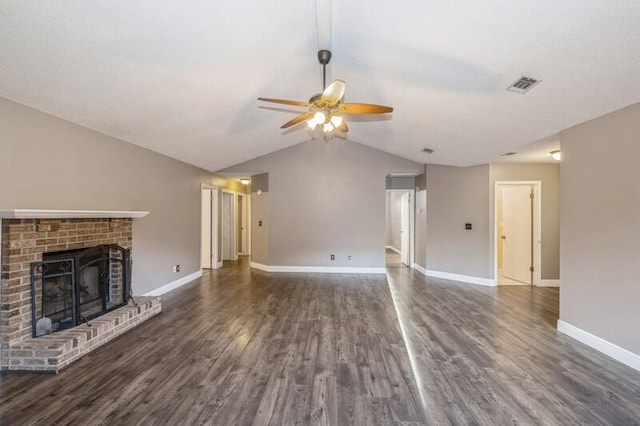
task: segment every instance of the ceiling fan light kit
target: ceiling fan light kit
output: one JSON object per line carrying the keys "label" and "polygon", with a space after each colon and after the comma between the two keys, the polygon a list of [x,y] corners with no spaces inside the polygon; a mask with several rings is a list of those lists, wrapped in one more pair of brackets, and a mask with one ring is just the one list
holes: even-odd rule
{"label": "ceiling fan light kit", "polygon": [[308,108],[308,111],[297,116],[280,127],[284,129],[306,121],[308,128],[317,134],[319,128],[324,134],[325,140],[336,131],[344,134],[348,132],[348,127],[345,119],[340,114],[354,115],[365,114],[380,114],[393,112],[393,107],[372,104],[354,103],[345,103],[341,102],[345,92],[345,82],[341,80],[336,80],[326,87],[326,65],[330,62],[332,54],[329,50],[323,49],[318,51],[318,61],[322,65],[323,81],[323,93],[312,96],[308,102],[271,98],[257,98],[261,101]]}

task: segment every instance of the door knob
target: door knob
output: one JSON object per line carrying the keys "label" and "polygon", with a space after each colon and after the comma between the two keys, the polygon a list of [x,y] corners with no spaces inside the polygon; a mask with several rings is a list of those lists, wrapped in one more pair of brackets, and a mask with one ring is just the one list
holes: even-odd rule
{"label": "door knob", "polygon": [[506,240],[506,236],[501,236],[500,238],[504,240],[505,238]]}

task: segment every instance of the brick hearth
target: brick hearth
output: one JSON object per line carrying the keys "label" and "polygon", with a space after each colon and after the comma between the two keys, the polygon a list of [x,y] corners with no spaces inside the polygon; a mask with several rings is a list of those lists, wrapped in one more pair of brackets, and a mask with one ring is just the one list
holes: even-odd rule
{"label": "brick hearth", "polygon": [[83,325],[67,330],[32,339],[31,289],[30,282],[30,264],[42,260],[42,253],[91,247],[104,244],[114,244],[130,249],[132,244],[132,218],[94,218],[90,219],[68,218],[64,219],[2,219],[2,229],[0,299],[0,369],[12,369],[56,371],[90,350],[113,338],[147,318],[161,312],[161,306],[158,298],[139,298],[139,307],[125,306],[91,321],[92,327]]}
{"label": "brick hearth", "polygon": [[90,321],[90,326],[83,324],[76,327],[36,338],[29,338],[9,344],[9,348],[5,352],[5,370],[26,370],[50,372],[57,372],[79,358],[127,331],[149,318],[161,312],[161,306],[159,297],[135,297],[137,306],[129,305],[116,309]]}

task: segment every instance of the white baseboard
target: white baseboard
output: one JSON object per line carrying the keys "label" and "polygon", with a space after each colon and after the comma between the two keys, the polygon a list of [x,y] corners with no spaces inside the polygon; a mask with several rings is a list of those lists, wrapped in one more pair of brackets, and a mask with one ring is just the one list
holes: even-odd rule
{"label": "white baseboard", "polygon": [[419,265],[415,263],[414,262],[413,267],[414,269],[426,276],[427,274],[427,273],[426,269]]}
{"label": "white baseboard", "polygon": [[265,265],[254,262],[250,262],[250,267],[268,272],[292,272],[315,273],[343,273],[366,274],[382,274],[386,273],[386,268],[382,267],[381,268],[375,267],[337,267],[315,266],[277,266]]}
{"label": "white baseboard", "polygon": [[557,326],[558,331],[571,337],[624,364],[636,370],[640,371],[640,355],[636,354],[614,344],[590,333],[558,319]]}
{"label": "white baseboard", "polygon": [[542,279],[538,285],[540,287],[560,287],[560,280],[558,279]]}
{"label": "white baseboard", "polygon": [[496,280],[492,279],[477,277],[456,274],[445,272],[430,270],[426,270],[425,275],[431,277],[440,278],[474,284],[486,286],[496,286],[497,284]]}
{"label": "white baseboard", "polygon": [[169,292],[198,278],[202,276],[202,270],[193,273],[172,282],[163,286],[146,293],[142,296],[159,296]]}
{"label": "white baseboard", "polygon": [[392,246],[385,246],[385,249],[389,249],[399,254],[401,254],[401,251]]}

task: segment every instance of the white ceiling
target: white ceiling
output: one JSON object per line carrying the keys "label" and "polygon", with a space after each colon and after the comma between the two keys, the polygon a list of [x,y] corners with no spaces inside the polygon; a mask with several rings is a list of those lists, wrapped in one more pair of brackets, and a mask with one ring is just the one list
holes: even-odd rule
{"label": "white ceiling", "polygon": [[[329,76],[347,81],[345,101],[377,103],[396,107],[390,120],[351,121],[348,139],[420,162],[461,165],[492,162],[501,154],[541,140],[544,146],[560,130],[640,101],[640,3],[636,0],[579,0],[427,1],[423,0],[389,1],[319,0],[320,28],[316,27],[316,3],[312,0],[181,1],[0,0],[0,96],[184,161],[214,171],[309,139],[303,125],[283,132],[278,127],[295,115],[276,106],[257,102],[258,96],[305,100],[321,89],[321,75],[316,53],[319,47],[330,47],[334,53]],[[504,89],[523,74],[544,80],[525,96]],[[424,146],[436,150],[431,156],[419,152]]]}

